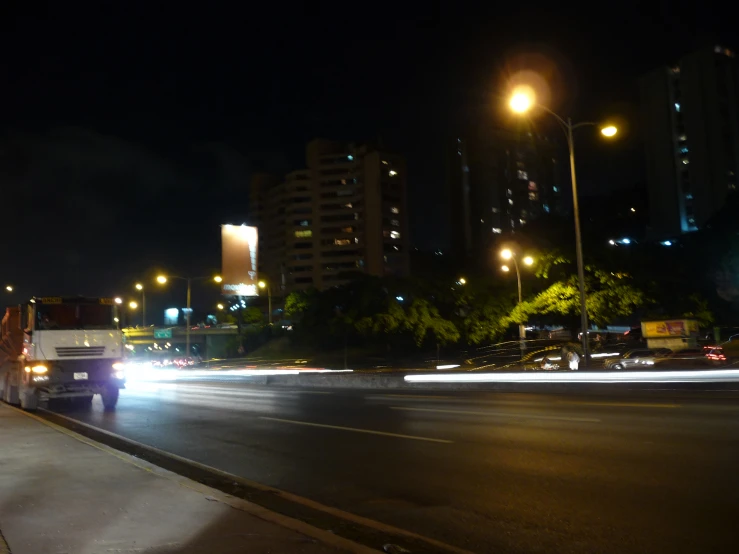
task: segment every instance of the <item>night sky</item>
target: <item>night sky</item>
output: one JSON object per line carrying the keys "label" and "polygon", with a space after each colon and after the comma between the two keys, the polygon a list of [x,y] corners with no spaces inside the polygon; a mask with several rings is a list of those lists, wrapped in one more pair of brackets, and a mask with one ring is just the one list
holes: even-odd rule
{"label": "night sky", "polygon": [[445,247],[447,240],[442,150],[445,139],[452,137],[472,118],[490,118],[491,125],[506,121],[499,108],[507,76],[531,64],[547,66],[553,85],[552,109],[581,121],[616,113],[630,123],[622,141],[607,146],[584,138],[579,142],[579,169],[584,195],[629,188],[644,181],[644,162],[638,138],[637,76],[688,51],[704,41],[730,39],[730,17],[708,3],[598,4],[579,13],[559,2],[513,4],[515,8],[460,2],[426,2],[407,7],[398,2],[273,4],[199,3],[189,12],[183,3],[133,2],[34,4],[10,1],[3,16],[2,115],[0,119],[0,202],[3,225],[0,280],[14,283],[24,294],[111,294],[128,291],[135,280],[150,279],[158,268],[183,274],[205,274],[219,267],[219,223],[243,223],[248,206],[248,180],[252,170],[286,171],[303,165],[304,143],[314,137],[379,141],[408,157],[412,239],[419,249]]}

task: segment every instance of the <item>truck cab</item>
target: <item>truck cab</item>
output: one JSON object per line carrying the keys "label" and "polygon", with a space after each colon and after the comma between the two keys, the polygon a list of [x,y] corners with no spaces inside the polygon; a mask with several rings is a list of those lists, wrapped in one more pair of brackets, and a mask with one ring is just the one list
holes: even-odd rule
{"label": "truck cab", "polygon": [[106,409],[114,408],[118,399],[119,389],[124,388],[123,336],[118,326],[117,307],[112,298],[62,297],[34,297],[27,303],[16,308],[8,308],[3,323],[3,334],[14,350],[3,365],[5,375],[0,374],[0,385],[3,389],[3,399],[33,409],[40,399],[73,398],[89,403],[95,394],[100,394]]}

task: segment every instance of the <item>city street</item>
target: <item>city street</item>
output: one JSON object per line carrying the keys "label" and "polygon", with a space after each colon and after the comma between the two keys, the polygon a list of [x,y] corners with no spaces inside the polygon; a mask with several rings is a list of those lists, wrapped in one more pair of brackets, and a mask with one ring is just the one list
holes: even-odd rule
{"label": "city street", "polygon": [[90,412],[65,412],[69,416],[155,447],[237,475],[476,552],[686,553],[739,551],[736,517],[739,511],[739,393],[660,391],[597,395],[322,390],[269,388],[226,382],[132,383],[122,394],[116,413],[104,413],[97,397]]}

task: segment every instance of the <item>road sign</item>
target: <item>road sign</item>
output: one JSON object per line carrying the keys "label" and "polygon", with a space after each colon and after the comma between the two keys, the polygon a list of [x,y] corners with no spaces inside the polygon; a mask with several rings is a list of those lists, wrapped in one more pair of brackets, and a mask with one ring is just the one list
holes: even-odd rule
{"label": "road sign", "polygon": [[172,337],[172,329],[154,329],[154,337],[152,338],[159,339],[171,339]]}

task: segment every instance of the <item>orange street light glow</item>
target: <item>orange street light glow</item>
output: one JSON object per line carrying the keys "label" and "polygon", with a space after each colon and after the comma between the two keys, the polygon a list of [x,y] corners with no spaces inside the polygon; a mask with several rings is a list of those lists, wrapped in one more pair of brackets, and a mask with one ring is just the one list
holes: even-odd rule
{"label": "orange street light glow", "polygon": [[616,135],[618,131],[616,127],[612,125],[609,125],[602,128],[601,131],[602,134],[607,137],[612,137]]}
{"label": "orange street light glow", "polygon": [[509,102],[509,106],[511,110],[517,113],[524,113],[530,110],[533,106],[535,102],[535,95],[533,89],[527,86],[519,86],[514,90]]}

